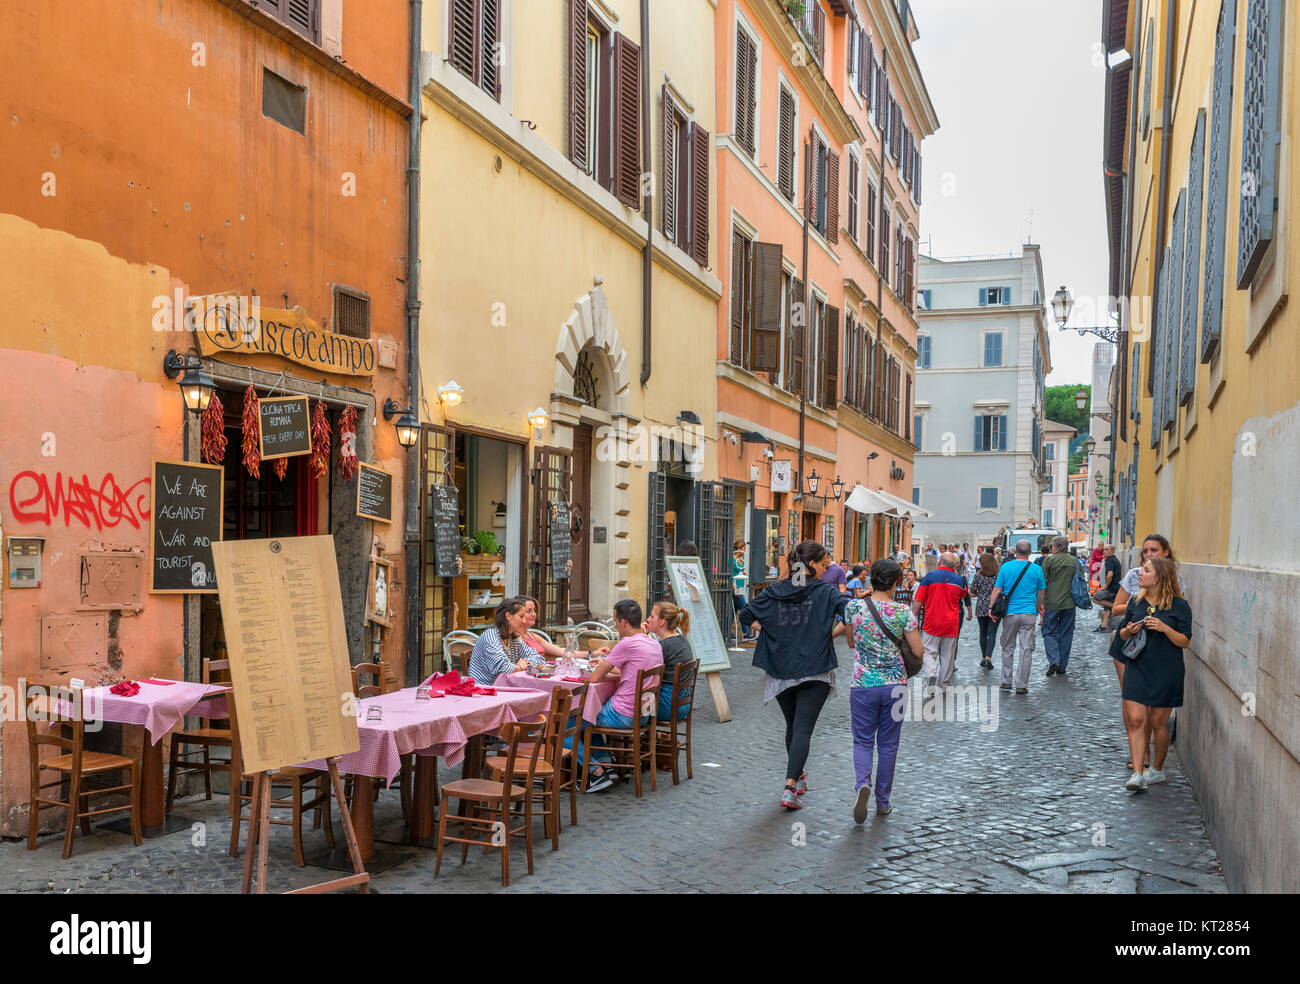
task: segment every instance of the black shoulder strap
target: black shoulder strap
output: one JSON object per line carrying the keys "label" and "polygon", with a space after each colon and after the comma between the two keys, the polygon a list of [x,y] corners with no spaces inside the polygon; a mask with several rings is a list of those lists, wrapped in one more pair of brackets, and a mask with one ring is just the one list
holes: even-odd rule
{"label": "black shoulder strap", "polygon": [[879,613],[870,598],[866,598],[865,600],[874,619],[881,630],[891,641],[895,646],[901,646],[901,642],[890,630],[883,621]]}
{"label": "black shoulder strap", "polygon": [[1007,595],[1008,599],[1013,595],[1021,580],[1025,575],[1031,565],[1031,562],[1025,560],[1022,570],[1013,583],[1012,587]]}

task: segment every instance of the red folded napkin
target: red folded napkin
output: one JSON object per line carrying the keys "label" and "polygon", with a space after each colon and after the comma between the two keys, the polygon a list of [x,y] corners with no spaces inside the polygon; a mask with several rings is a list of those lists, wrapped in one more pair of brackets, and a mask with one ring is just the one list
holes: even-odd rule
{"label": "red folded napkin", "polygon": [[110,687],[110,692],[119,696],[132,697],[138,694],[140,690],[139,684],[131,681],[122,681]]}
{"label": "red folded napkin", "polygon": [[154,685],[165,686],[174,685],[177,681],[155,679],[151,678],[140,682]]}
{"label": "red folded napkin", "polygon": [[566,676],[561,679],[570,682],[588,682],[588,678],[577,676]]}
{"label": "red folded napkin", "polygon": [[444,674],[434,674],[422,685],[429,687],[431,694],[438,694],[451,691],[462,684],[458,671],[454,669]]}

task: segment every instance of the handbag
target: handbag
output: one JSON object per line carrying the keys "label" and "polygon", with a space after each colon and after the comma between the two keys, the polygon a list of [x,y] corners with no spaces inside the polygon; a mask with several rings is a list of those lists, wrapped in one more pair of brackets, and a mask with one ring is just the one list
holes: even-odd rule
{"label": "handbag", "polygon": [[910,646],[893,634],[883,621],[870,598],[866,598],[866,602],[871,613],[878,626],[885,635],[897,647],[905,667],[906,675],[908,679],[916,675],[921,671],[923,664],[922,657],[918,657],[913,654]]}
{"label": "handbag", "polygon": [[1013,595],[1021,580],[1028,571],[1030,565],[1026,562],[1020,573],[1017,577],[1010,591],[1005,594],[999,596],[990,606],[990,615],[999,619],[1004,618],[1008,613],[1010,595]]}
{"label": "handbag", "polygon": [[1087,578],[1084,572],[1081,560],[1076,562],[1076,570],[1072,579],[1071,588],[1072,600],[1076,608],[1087,610],[1092,609],[1092,599],[1089,594]]}
{"label": "handbag", "polygon": [[1137,659],[1145,647],[1147,640],[1147,633],[1145,628],[1141,628],[1138,633],[1123,643],[1120,649],[1121,655],[1126,659],[1131,661]]}

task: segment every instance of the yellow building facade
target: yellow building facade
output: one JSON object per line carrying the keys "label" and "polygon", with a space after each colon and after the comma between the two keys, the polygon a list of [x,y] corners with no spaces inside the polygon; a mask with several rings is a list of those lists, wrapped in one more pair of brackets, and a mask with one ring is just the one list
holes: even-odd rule
{"label": "yellow building facade", "polygon": [[1294,506],[1300,473],[1300,317],[1287,302],[1291,283],[1300,283],[1300,260],[1289,241],[1292,224],[1300,221],[1297,161],[1296,8],[1275,0],[1107,0],[1102,23],[1109,60],[1104,148],[1113,294],[1121,299],[1119,361],[1112,377],[1112,528],[1116,545],[1136,563],[1143,535],[1158,531],[1172,542],[1195,620],[1186,657],[1185,703],[1177,712],[1177,749],[1197,792],[1231,889],[1238,891],[1298,891],[1300,881],[1300,670],[1295,640],[1300,632],[1300,529]]}
{"label": "yellow building facade", "polygon": [[[499,599],[522,591],[539,596],[544,610],[538,626],[606,616],[623,596],[645,601],[647,552],[671,533],[696,535],[698,512],[669,526],[650,510],[651,475],[672,468],[699,484],[716,475],[713,327],[721,286],[714,270],[712,148],[714,132],[713,4],[702,0],[652,4],[645,24],[641,4],[627,0],[557,0],[545,3],[435,0],[425,4],[421,206],[421,392],[424,573],[423,663],[441,659],[441,636],[448,628],[481,625]],[[447,577],[447,548],[435,545],[434,486],[456,486],[457,533],[487,541],[486,563],[461,557],[470,572]],[[562,518],[568,507],[568,560],[555,527]],[[443,504],[444,541],[452,507]]]}

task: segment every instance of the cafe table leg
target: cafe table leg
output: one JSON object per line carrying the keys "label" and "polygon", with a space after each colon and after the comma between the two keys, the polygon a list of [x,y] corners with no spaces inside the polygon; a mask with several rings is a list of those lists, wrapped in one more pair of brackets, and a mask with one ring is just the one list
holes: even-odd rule
{"label": "cafe table leg", "polygon": [[414,790],[412,801],[410,823],[410,836],[412,841],[418,844],[430,841],[434,836],[434,778],[437,766],[437,758],[433,756],[416,755],[413,778]]}
{"label": "cafe table leg", "polygon": [[469,737],[466,747],[462,773],[462,779],[475,779],[481,777],[484,743],[484,737],[481,733]]}
{"label": "cafe table leg", "polygon": [[351,812],[353,825],[362,860],[368,862],[373,860],[375,847],[374,836],[374,781],[370,776],[355,775]]}
{"label": "cafe table leg", "polygon": [[146,730],[143,734],[143,744],[140,805],[142,827],[161,827],[164,823],[165,815],[163,741],[153,742]]}

